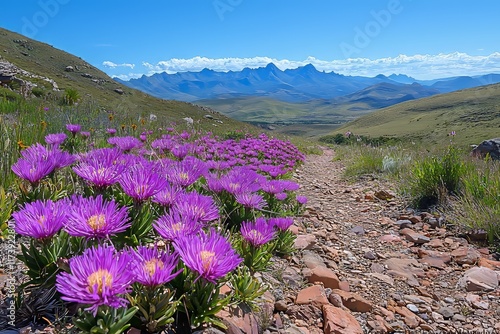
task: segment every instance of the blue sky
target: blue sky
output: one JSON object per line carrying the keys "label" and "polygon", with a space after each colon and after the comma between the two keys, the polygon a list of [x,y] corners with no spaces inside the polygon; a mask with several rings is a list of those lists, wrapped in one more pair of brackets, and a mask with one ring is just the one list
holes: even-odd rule
{"label": "blue sky", "polygon": [[299,67],[311,62],[320,70],[333,71],[347,75],[408,74],[420,80],[459,75],[475,75],[489,73],[500,73],[500,28],[498,24],[500,1],[494,0],[305,0],[152,0],[148,1],[108,0],[11,0],[2,4],[3,13],[0,26],[57,47],[80,57],[109,74],[125,79],[158,72],[198,71],[205,67],[222,71],[263,66],[272,61],[282,69]]}

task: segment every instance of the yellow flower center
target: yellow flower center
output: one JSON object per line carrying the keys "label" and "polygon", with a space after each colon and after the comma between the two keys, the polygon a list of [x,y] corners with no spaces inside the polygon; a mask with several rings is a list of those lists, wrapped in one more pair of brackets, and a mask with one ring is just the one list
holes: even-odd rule
{"label": "yellow flower center", "polygon": [[171,229],[172,227],[172,230],[177,232],[183,230],[183,226],[182,222],[179,222],[175,224],[172,224]]}
{"label": "yellow flower center", "polygon": [[183,172],[182,171],[179,175],[180,179],[183,180],[187,180],[189,179],[189,175],[187,173]]}
{"label": "yellow flower center", "polygon": [[215,257],[215,253],[210,251],[204,250],[200,252],[200,254],[201,260],[204,271],[207,271],[211,265]]}
{"label": "yellow flower center", "polygon": [[87,223],[94,231],[96,231],[103,228],[106,224],[105,214],[98,214],[98,215],[94,215],[88,218]]}
{"label": "yellow flower center", "polygon": [[43,215],[39,217],[37,222],[42,226],[44,226],[45,223],[47,219],[45,219],[47,218]]}
{"label": "yellow flower center", "polygon": [[250,237],[254,240],[258,240],[261,236],[262,238],[262,233],[258,232],[260,231],[255,230],[251,230],[249,233],[249,237]]}
{"label": "yellow flower center", "polygon": [[89,292],[92,293],[96,292],[94,289],[95,289],[96,285],[97,285],[97,292],[100,296],[102,294],[103,288],[104,286],[109,287],[108,288],[112,286],[113,280],[113,278],[111,274],[108,270],[104,269],[100,269],[95,272],[94,272],[87,278],[88,288]]}
{"label": "yellow flower center", "polygon": [[148,271],[149,276],[153,276],[155,272],[157,267],[160,269],[162,269],[164,268],[164,264],[161,260],[157,259],[152,259],[150,260],[145,262],[144,267],[147,273]]}

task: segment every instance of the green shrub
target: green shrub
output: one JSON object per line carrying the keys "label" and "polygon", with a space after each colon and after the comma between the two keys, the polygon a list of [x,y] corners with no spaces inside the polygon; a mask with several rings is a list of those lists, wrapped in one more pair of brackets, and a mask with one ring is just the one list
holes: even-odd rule
{"label": "green shrub", "polygon": [[45,90],[42,88],[38,87],[34,87],[32,90],[32,94],[37,97],[40,98],[45,96]]}
{"label": "green shrub", "polygon": [[63,97],[63,104],[68,105],[74,105],[80,98],[80,96],[77,90],[72,88],[66,88]]}
{"label": "green shrub", "polygon": [[[348,178],[358,177],[359,176],[369,174],[377,174],[382,172],[382,162],[384,157],[383,152],[379,149],[374,148],[367,146],[358,146],[356,150],[358,156],[353,160],[348,163],[344,172],[344,176]],[[351,146],[352,149],[355,146]]]}
{"label": "green shrub", "polygon": [[335,146],[335,161],[342,161],[346,167],[344,173],[344,177],[350,179],[359,177],[367,174],[397,178],[401,172],[412,161],[412,154],[403,145],[393,146],[385,146],[375,147],[363,144],[353,144],[348,146],[342,145]]}
{"label": "green shrub", "polygon": [[455,219],[455,223],[470,229],[481,229],[487,232],[490,243],[496,239],[500,239],[500,164],[493,161],[475,161],[462,179],[462,189],[459,196],[453,202],[451,208],[451,216]]}
{"label": "green shrub", "polygon": [[417,160],[411,168],[407,181],[407,193],[410,197],[412,204],[419,208],[427,208],[433,205],[445,203],[449,195],[455,195],[459,193],[461,179],[468,168],[459,150],[453,147],[449,147],[443,155],[435,155],[422,158],[424,159]]}
{"label": "green shrub", "polygon": [[0,88],[0,102],[3,98],[3,100],[8,101],[17,101],[21,99],[21,95],[7,88],[1,87]]}

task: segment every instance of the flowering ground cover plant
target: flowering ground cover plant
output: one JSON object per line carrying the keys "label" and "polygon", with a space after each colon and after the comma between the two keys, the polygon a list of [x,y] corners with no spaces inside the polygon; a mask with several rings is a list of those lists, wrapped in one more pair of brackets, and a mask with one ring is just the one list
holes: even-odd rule
{"label": "flowering ground cover plant", "polygon": [[[307,201],[305,197],[295,195],[300,186],[289,179],[292,169],[303,161],[304,155],[290,143],[263,135],[225,140],[212,135],[185,131],[177,135],[171,128],[154,139],[152,131],[143,131],[138,138],[131,136],[116,136],[116,131],[106,130],[107,141],[80,135],[84,129],[79,124],[67,124],[65,133],[48,134],[45,138],[47,147],[39,143],[26,148],[11,170],[18,176],[18,210],[12,214],[16,233],[31,239],[29,245],[22,245],[22,254],[18,257],[27,267],[28,282],[19,288],[31,287],[54,290],[53,298],[62,305],[76,327],[85,332],[100,333],[121,333],[131,326],[153,333],[168,328],[189,330],[213,325],[225,328],[217,313],[225,307],[243,302],[255,308],[257,298],[265,292],[266,286],[252,275],[256,272],[266,270],[273,255],[288,255],[293,252],[294,236],[288,229]],[[235,292],[228,295],[218,294],[224,284]]]}

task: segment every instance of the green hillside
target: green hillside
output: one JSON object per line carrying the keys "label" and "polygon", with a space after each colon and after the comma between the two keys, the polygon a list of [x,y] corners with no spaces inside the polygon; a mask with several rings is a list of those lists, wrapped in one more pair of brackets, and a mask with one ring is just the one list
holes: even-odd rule
{"label": "green hillside", "polygon": [[[176,101],[158,99],[134,89],[121,85],[101,71],[80,58],[46,44],[29,39],[24,36],[0,28],[0,62],[6,61],[25,71],[30,74],[15,74],[19,78],[37,85],[34,91],[41,99],[52,100],[59,98],[64,94],[65,89],[72,89],[77,91],[82,100],[86,101],[93,100],[102,110],[111,110],[117,113],[125,114],[132,118],[147,117],[151,114],[155,114],[161,123],[182,122],[184,117],[191,117],[199,128],[215,132],[228,131],[232,129],[238,129],[251,132],[257,131],[257,129],[247,124],[236,121],[205,108],[193,104]],[[33,75],[44,77],[54,80],[60,91],[54,91],[52,84],[39,78],[33,77]],[[0,96],[13,93],[4,88],[0,88]],[[67,67],[72,66],[73,71],[68,71]]]}
{"label": "green hillside", "polygon": [[496,84],[444,94],[436,95],[428,98],[402,103],[373,112],[357,119],[335,130],[331,135],[350,131],[355,134],[373,137],[381,137],[379,136],[405,138],[411,140],[421,140],[425,143],[445,143],[451,139],[450,134],[454,130],[453,142],[460,144],[477,144],[483,140],[491,138],[500,137],[500,84]]}

